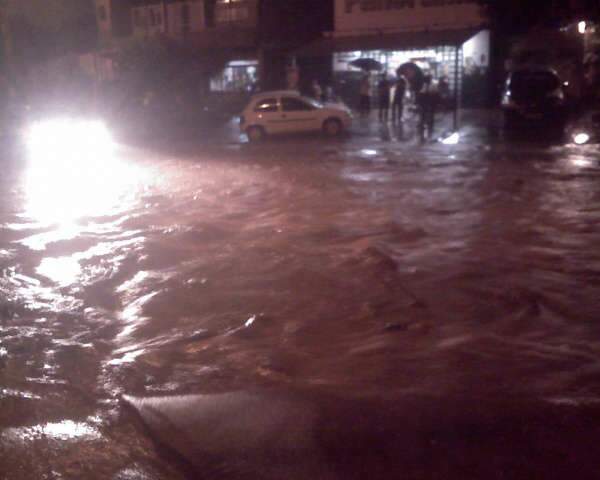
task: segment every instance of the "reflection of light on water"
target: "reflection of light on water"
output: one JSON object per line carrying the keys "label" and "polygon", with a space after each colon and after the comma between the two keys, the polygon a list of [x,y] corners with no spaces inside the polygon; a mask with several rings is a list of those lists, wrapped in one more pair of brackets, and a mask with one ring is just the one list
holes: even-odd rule
{"label": "reflection of light on water", "polygon": [[584,168],[592,166],[592,161],[586,157],[577,155],[574,155],[570,157],[571,163],[575,166],[582,168]]}
{"label": "reflection of light on water", "polygon": [[49,423],[32,427],[12,428],[4,430],[3,435],[9,438],[13,438],[27,441],[36,439],[42,436],[53,438],[61,441],[85,437],[88,439],[96,439],[101,437],[99,431],[93,427],[85,423],[77,422],[70,420],[66,420],[56,423]]}
{"label": "reflection of light on water", "polygon": [[76,281],[81,272],[81,267],[78,261],[72,257],[62,257],[58,258],[44,258],[37,269],[37,273],[51,279],[62,286],[68,286]]}
{"label": "reflection of light on water", "polygon": [[26,399],[33,399],[37,400],[41,399],[41,397],[30,392],[11,389],[2,388],[0,391],[0,399],[8,397],[16,397]]}
{"label": "reflection of light on water", "polygon": [[28,132],[27,141],[29,160],[26,188],[28,216],[45,223],[58,223],[62,229],[81,217],[105,215],[117,206],[121,197],[131,191],[131,187],[139,180],[139,172],[118,160],[113,143],[105,126],[101,122],[63,119],[37,123]]}
{"label": "reflection of light on water", "polygon": [[252,315],[245,323],[245,327],[249,327],[254,323],[256,319],[256,315]]}
{"label": "reflection of light on water", "polygon": [[[52,288],[42,286],[40,281],[16,272],[13,268],[9,268],[4,271],[4,281],[10,288],[1,292],[7,301],[15,301],[31,310],[73,311],[78,310],[82,305],[82,301],[70,296],[66,296]],[[0,276],[0,284],[3,279]]]}
{"label": "reflection of light on water", "polygon": [[107,363],[109,365],[120,365],[128,363],[132,363],[136,358],[144,353],[146,349],[137,350],[125,353],[122,357],[113,359]]}
{"label": "reflection of light on water", "polygon": [[69,240],[76,237],[79,233],[79,228],[72,224],[60,226],[59,229],[30,236],[20,241],[21,244],[33,250],[41,251],[45,249],[47,244],[63,240]]}
{"label": "reflection of light on water", "polygon": [[143,308],[146,303],[160,292],[152,292],[137,299],[128,305],[123,311],[120,317],[127,322],[135,322],[142,314]]}
{"label": "reflection of light on water", "polygon": [[368,156],[375,156],[378,154],[377,150],[373,149],[362,149],[361,152],[363,155]]}
{"label": "reflection of light on water", "polygon": [[155,296],[160,292],[155,291],[145,295],[131,302],[121,313],[120,318],[127,324],[122,331],[118,334],[117,338],[121,338],[129,336],[142,324],[149,319],[143,316],[143,307]]}
{"label": "reflection of light on water", "polygon": [[44,426],[43,429],[45,435],[57,438],[64,439],[76,438],[86,436],[88,437],[99,436],[98,433],[95,429],[84,423],[79,423],[69,420],[65,420],[58,423],[49,423]]}
{"label": "reflection of light on water", "polygon": [[557,405],[566,406],[579,407],[587,405],[595,405],[600,404],[600,398],[594,397],[557,397],[553,398],[545,399],[550,403]]}
{"label": "reflection of light on water", "polygon": [[149,273],[145,271],[139,271],[133,278],[125,282],[118,287],[116,291],[120,293],[122,292],[126,292],[133,289],[135,287],[137,287],[149,277]]}

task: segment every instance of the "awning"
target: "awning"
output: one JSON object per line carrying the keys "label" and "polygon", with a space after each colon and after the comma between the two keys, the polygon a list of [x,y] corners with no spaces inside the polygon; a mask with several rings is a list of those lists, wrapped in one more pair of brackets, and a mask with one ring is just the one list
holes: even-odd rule
{"label": "awning", "polygon": [[468,29],[438,30],[417,31],[393,33],[367,34],[347,36],[325,37],[299,48],[295,53],[300,56],[317,56],[330,54],[338,52],[378,50],[402,50],[426,48],[438,46],[459,46],[480,31],[480,29],[472,28]]}

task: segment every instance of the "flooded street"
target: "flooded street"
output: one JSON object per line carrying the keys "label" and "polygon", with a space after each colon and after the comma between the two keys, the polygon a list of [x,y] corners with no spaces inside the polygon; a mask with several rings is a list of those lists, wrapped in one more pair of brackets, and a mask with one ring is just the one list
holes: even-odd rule
{"label": "flooded street", "polygon": [[[70,131],[68,143],[42,126],[41,134],[22,148],[4,148],[0,158],[0,479],[72,479],[157,480],[195,478],[184,465],[156,450],[152,439],[120,401],[121,396],[150,397],[249,391],[302,392],[312,398],[371,399],[398,407],[407,418],[427,418],[406,428],[397,441],[426,451],[408,456],[404,478],[593,478],[600,470],[597,450],[600,428],[600,149],[596,146],[550,146],[533,143],[490,143],[474,135],[456,145],[403,143],[358,136],[337,141],[306,137],[269,141],[262,145],[228,144],[162,150],[113,145],[101,129],[87,140],[84,132]],[[226,471],[200,478],[242,478]]]}

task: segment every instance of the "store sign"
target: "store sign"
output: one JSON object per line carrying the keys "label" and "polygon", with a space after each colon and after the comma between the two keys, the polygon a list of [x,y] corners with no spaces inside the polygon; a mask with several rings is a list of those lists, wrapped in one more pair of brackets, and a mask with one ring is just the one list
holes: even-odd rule
{"label": "store sign", "polygon": [[357,9],[363,12],[367,12],[387,10],[406,9],[413,9],[420,6],[425,8],[464,4],[471,4],[476,3],[476,0],[344,0],[345,4],[345,11],[348,15],[352,13]]}
{"label": "store sign", "polygon": [[368,29],[382,30],[393,29],[397,30],[405,28],[412,29],[463,28],[484,23],[481,4],[476,0],[336,0],[335,6],[336,12],[336,31]]}

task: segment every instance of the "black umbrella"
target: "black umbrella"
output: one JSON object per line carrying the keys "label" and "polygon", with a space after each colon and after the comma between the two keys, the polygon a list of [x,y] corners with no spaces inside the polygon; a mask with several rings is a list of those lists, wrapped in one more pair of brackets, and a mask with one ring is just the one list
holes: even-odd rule
{"label": "black umbrella", "polygon": [[411,89],[415,92],[419,92],[423,88],[425,75],[422,70],[418,65],[413,62],[408,62],[401,65],[396,71],[398,76],[404,76],[408,82]]}
{"label": "black umbrella", "polygon": [[370,58],[360,58],[351,62],[350,61],[350,65],[361,69],[367,71],[381,71],[384,67],[382,63],[374,59]]}

